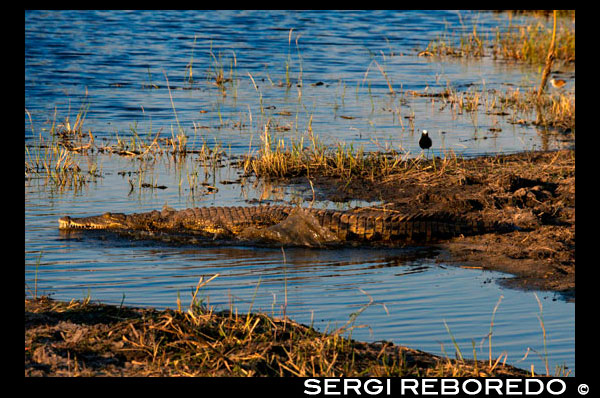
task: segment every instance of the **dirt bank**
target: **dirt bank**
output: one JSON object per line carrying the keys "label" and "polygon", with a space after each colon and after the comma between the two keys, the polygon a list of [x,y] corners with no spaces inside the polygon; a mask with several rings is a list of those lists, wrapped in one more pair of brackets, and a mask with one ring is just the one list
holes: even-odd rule
{"label": "dirt bank", "polygon": [[[555,152],[533,152],[466,159],[438,159],[413,163],[404,172],[380,177],[361,176],[344,179],[322,175],[311,176],[317,200],[344,201],[358,199],[383,203],[380,207],[407,212],[424,209],[450,211],[455,213],[510,223],[517,228],[514,232],[500,234],[494,233],[468,237],[459,237],[439,245],[443,250],[440,261],[511,273],[516,276],[506,281],[510,286],[558,291],[574,299],[575,287],[575,154],[573,150],[562,150]],[[305,185],[313,198],[306,175],[289,179],[293,183]]]}
{"label": "dirt bank", "polygon": [[387,342],[365,343],[347,339],[338,332],[325,334],[287,319],[279,319],[260,314],[241,314],[226,312],[214,312],[210,309],[197,307],[180,311],[133,308],[74,301],[69,303],[42,298],[35,300],[25,299],[25,376],[317,376],[321,377],[358,376],[429,376],[433,377],[454,376],[526,376],[532,374],[497,361],[493,358],[478,362],[445,358]]}

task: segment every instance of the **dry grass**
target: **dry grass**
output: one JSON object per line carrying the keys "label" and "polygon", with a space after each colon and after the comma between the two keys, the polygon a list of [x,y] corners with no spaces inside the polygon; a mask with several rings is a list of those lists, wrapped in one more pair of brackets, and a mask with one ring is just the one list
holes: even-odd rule
{"label": "dry grass", "polygon": [[[509,16],[509,25],[504,29],[496,28],[495,32],[490,35],[481,35],[477,30],[477,26],[473,25],[471,32],[461,34],[458,38],[445,34],[431,41],[426,48],[420,55],[429,55],[463,57],[474,57],[491,56],[498,59],[514,60],[536,64],[544,64],[552,36],[552,28],[546,25],[547,15],[541,14],[534,14],[535,21],[523,26],[512,26],[512,16]],[[575,30],[569,14],[567,18],[561,18],[556,37],[556,59],[566,62],[575,62]],[[574,22],[574,10],[571,18]]]}
{"label": "dry grass", "polygon": [[[456,155],[453,150],[445,151],[441,157],[425,158],[422,154],[412,158],[410,153],[391,150],[384,152],[366,152],[361,148],[356,149],[352,144],[339,143],[334,146],[328,146],[319,141],[315,134],[310,134],[310,143],[290,141],[287,145],[285,140],[274,138],[267,127],[263,133],[260,149],[255,153],[249,153],[238,165],[244,169],[245,173],[264,178],[285,178],[303,176],[310,178],[318,176],[334,177],[346,182],[363,179],[383,182],[393,179],[412,179],[447,178],[451,175],[462,178],[470,172],[471,165],[475,163],[478,167],[483,164],[499,162],[498,158],[484,158],[474,162]],[[549,116],[546,120],[564,127],[569,126],[574,127],[574,118],[569,120],[568,116],[575,113],[569,109],[569,101],[550,99],[545,105]],[[522,96],[516,92],[512,97],[499,99],[497,103],[513,101],[506,106],[518,108],[524,106]],[[532,97],[537,98],[533,90]],[[471,101],[480,101],[480,97]]]}
{"label": "dry grass", "polygon": [[477,31],[476,25],[474,25],[471,33],[461,36],[458,40],[458,45],[456,45],[456,39],[451,36],[443,35],[431,41],[423,52],[420,52],[419,55],[433,55],[442,56],[465,57],[480,57],[485,55],[484,38],[480,37]]}
{"label": "dry grass", "polygon": [[[59,189],[79,189],[97,177],[101,174],[94,162],[88,164],[88,170],[84,171],[75,156],[76,153],[86,154],[93,146],[94,138],[90,130],[88,142],[83,141],[87,138],[83,136],[81,130],[84,118],[78,114],[76,125],[78,130],[74,130],[68,121],[68,116],[58,130],[55,129],[55,123],[53,123],[50,139],[46,139],[40,134],[35,145],[25,145],[25,177],[26,181],[36,178],[42,178],[50,185]],[[31,123],[31,115],[26,111]]]}
{"label": "dry grass", "polygon": [[547,127],[553,127],[565,130],[569,129],[575,131],[575,96],[573,92],[552,92],[538,96],[536,88],[531,89],[522,91],[518,89],[508,91],[497,96],[497,100],[498,108],[504,110],[512,110],[514,115],[522,115],[514,122],[527,123],[527,118],[537,112],[541,112],[541,124],[536,120],[531,120],[531,124],[540,124]]}
{"label": "dry grass", "polygon": [[448,151],[442,159],[426,161],[423,156],[411,159],[409,153],[404,153],[393,150],[382,152],[365,152],[362,147],[356,149],[352,144],[338,143],[334,146],[328,146],[321,142],[317,136],[311,132],[307,144],[302,139],[298,141],[291,139],[288,143],[282,138],[277,138],[271,133],[267,124],[261,136],[261,145],[259,151],[248,153],[238,165],[243,168],[246,174],[253,174],[259,177],[268,177],[281,178],[299,176],[311,176],[316,175],[337,177],[346,180],[358,177],[371,179],[398,173],[404,173],[426,169],[445,170],[457,162],[457,157],[452,151]]}
{"label": "dry grass", "polygon": [[[431,97],[433,101],[439,101],[443,104],[440,110],[444,110],[448,105],[454,114],[485,112],[487,114],[506,116],[512,115],[511,123],[536,124],[546,127],[575,130],[575,96],[574,91],[560,91],[551,89],[539,95],[536,88],[523,89],[517,88],[509,88],[505,91],[481,89],[472,87],[465,91],[460,92],[450,86],[442,91],[436,93],[425,91],[407,91],[406,93],[415,97]],[[537,112],[541,112],[541,118],[536,118]]]}
{"label": "dry grass", "polygon": [[[522,26],[514,27],[505,32],[501,32],[497,30],[493,45],[492,53],[495,58],[506,59],[510,59],[537,64],[541,64],[545,63],[547,53],[552,37],[552,28],[549,28],[541,22],[537,22],[526,26]],[[571,26],[563,21],[556,32],[556,51],[555,55],[556,59],[566,62],[575,62],[575,35],[574,24]]]}
{"label": "dry grass", "polygon": [[216,312],[211,308],[194,305],[187,309],[161,311],[110,306],[77,301],[61,302],[42,298],[25,301],[25,374],[31,376],[47,375],[58,376],[306,376],[316,377],[363,376],[468,376],[525,375],[524,371],[497,363],[492,368],[485,362],[462,361],[439,357],[388,343],[366,344],[346,338],[339,333],[324,334],[286,318],[279,319],[260,314],[241,314],[231,311]]}

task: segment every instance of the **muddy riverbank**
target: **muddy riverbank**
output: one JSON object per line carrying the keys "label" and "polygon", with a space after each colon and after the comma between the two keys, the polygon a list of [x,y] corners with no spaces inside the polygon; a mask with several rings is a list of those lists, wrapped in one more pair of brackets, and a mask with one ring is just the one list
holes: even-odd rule
{"label": "muddy riverbank", "polygon": [[[443,251],[439,261],[514,274],[515,278],[507,278],[506,283],[515,287],[558,291],[573,299],[575,294],[575,154],[573,149],[551,152],[533,152],[462,159],[435,159],[413,162],[405,171],[384,176],[355,176],[345,179],[312,173],[311,178],[316,200],[346,201],[355,199],[385,203],[382,208],[404,212],[424,210],[440,210],[477,218],[512,224],[516,229],[508,233],[494,233],[465,237],[458,237],[438,245]],[[287,179],[292,183],[306,185],[307,199],[312,193],[307,176],[298,176]]]}
{"label": "muddy riverbank", "polygon": [[364,343],[342,337],[344,328],[325,334],[286,318],[280,319],[260,314],[239,314],[235,312],[214,312],[210,309],[196,306],[189,309],[160,311],[148,309],[114,306],[81,301],[62,302],[44,298],[25,300],[25,376],[323,376],[327,377],[352,376],[528,376],[529,372],[504,364],[494,358],[481,361],[450,359],[386,342]]}

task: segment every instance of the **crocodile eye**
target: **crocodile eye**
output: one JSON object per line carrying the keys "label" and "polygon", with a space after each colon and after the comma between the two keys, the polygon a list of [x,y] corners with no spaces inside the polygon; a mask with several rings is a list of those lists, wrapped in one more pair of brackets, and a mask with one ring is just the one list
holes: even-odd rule
{"label": "crocodile eye", "polygon": [[109,219],[110,217],[111,219],[112,214],[109,212],[103,214],[103,218]]}

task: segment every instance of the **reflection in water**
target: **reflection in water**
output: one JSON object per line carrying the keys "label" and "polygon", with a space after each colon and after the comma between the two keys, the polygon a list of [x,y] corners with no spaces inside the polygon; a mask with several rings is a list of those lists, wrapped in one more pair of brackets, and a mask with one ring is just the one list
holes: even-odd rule
{"label": "reflection in water", "polygon": [[[545,366],[540,358],[530,354],[525,361],[521,361],[528,347],[543,353],[543,341],[537,317],[539,309],[532,293],[503,289],[492,280],[505,277],[498,273],[444,266],[435,263],[438,252],[427,247],[401,248],[354,248],[334,249],[285,248],[172,246],[155,242],[131,241],[125,239],[87,236],[76,238],[58,237],[57,247],[44,254],[37,271],[38,292],[51,293],[58,299],[69,299],[91,295],[92,299],[118,304],[175,308],[178,295],[184,306],[188,303],[199,279],[220,275],[198,293],[203,302],[216,308],[260,311],[276,316],[286,315],[299,322],[313,325],[321,330],[331,330],[348,322],[355,311],[367,306],[355,322],[368,327],[352,329],[352,337],[361,340],[387,340],[440,354],[451,354],[453,345],[443,323],[447,323],[465,356],[472,357],[472,341],[482,345],[478,357],[487,355],[486,336],[489,331],[492,312],[500,296],[505,296],[494,319],[494,353],[506,350],[509,363],[528,369],[532,362],[538,370]],[[539,294],[544,306],[543,315],[548,337],[548,349],[551,366],[566,364],[574,370],[574,319],[573,304],[555,300],[553,294]],[[35,254],[25,254],[29,258],[25,282],[33,286]]]}

